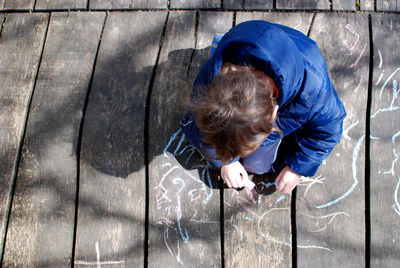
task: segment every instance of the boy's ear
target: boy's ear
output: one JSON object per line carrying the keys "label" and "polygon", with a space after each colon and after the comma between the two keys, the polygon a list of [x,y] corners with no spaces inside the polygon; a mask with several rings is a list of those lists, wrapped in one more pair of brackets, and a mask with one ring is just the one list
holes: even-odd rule
{"label": "boy's ear", "polygon": [[275,105],[273,111],[272,116],[274,119],[275,120],[277,116],[278,108],[279,110],[279,105]]}

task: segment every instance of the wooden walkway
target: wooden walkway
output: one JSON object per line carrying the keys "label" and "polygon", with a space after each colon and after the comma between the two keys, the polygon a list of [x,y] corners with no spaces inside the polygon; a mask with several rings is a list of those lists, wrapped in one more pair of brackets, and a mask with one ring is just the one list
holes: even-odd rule
{"label": "wooden walkway", "polygon": [[[3,267],[306,267],[398,267],[400,260],[400,93],[400,0],[355,1],[233,0],[110,1],[92,0],[0,0],[0,72],[0,236],[1,262]],[[209,46],[214,34],[225,32],[236,24],[251,19],[260,19],[281,23],[300,30],[317,42],[327,63],[331,79],[347,110],[342,140],[313,178],[304,178],[291,196],[278,193],[267,176],[254,177],[257,187],[253,192],[222,189],[217,170],[209,168],[199,154],[188,143],[179,129],[179,121],[185,110],[185,102],[193,80],[209,53]]]}

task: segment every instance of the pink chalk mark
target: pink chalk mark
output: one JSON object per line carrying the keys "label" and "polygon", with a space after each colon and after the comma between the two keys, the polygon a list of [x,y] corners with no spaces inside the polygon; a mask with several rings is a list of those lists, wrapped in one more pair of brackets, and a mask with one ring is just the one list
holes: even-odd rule
{"label": "pink chalk mark", "polygon": [[367,45],[368,44],[365,44],[362,51],[357,59],[353,64],[348,67],[351,68],[352,68],[356,66],[360,60],[364,53],[366,49]]}
{"label": "pink chalk mark", "polygon": [[361,77],[360,80],[358,84],[358,85],[354,91],[355,92],[357,92],[361,86],[363,80]]}

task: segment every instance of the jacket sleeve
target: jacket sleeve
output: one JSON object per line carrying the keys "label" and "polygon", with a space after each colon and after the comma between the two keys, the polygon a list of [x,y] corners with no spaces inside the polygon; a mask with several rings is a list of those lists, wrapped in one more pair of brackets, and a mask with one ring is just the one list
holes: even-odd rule
{"label": "jacket sleeve", "polygon": [[310,113],[310,117],[297,134],[296,138],[297,142],[292,151],[288,153],[285,162],[292,170],[301,175],[309,177],[314,175],[321,164],[328,156],[336,144],[340,142],[343,126],[343,120],[346,115],[344,107],[334,91],[333,86],[329,83],[331,88],[327,90],[328,94],[319,95]]}

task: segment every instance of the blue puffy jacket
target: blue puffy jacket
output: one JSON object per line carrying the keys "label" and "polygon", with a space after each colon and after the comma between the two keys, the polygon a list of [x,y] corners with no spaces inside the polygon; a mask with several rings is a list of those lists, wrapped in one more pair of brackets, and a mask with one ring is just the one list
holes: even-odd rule
{"label": "blue puffy jacket", "polygon": [[[342,131],[342,123],[346,114],[345,110],[330,81],[325,63],[315,42],[300,32],[285,26],[264,21],[250,21],[239,24],[224,35],[214,53],[202,67],[194,83],[191,98],[195,98],[199,91],[205,89],[215,76],[219,75],[222,62],[228,62],[238,65],[249,65],[265,73],[273,79],[279,91],[278,103],[279,107],[276,126],[283,132],[283,137],[294,132],[298,141],[286,156],[285,163],[293,170],[302,176],[313,176],[321,164],[340,140]],[[208,145],[201,141],[201,133],[198,128],[192,112],[188,110],[181,122],[181,126],[189,141],[196,147],[203,151],[215,156],[215,151]],[[260,146],[267,146],[280,141],[281,137],[276,133],[272,133]],[[220,166],[224,163],[211,159],[207,159],[212,166]]]}

